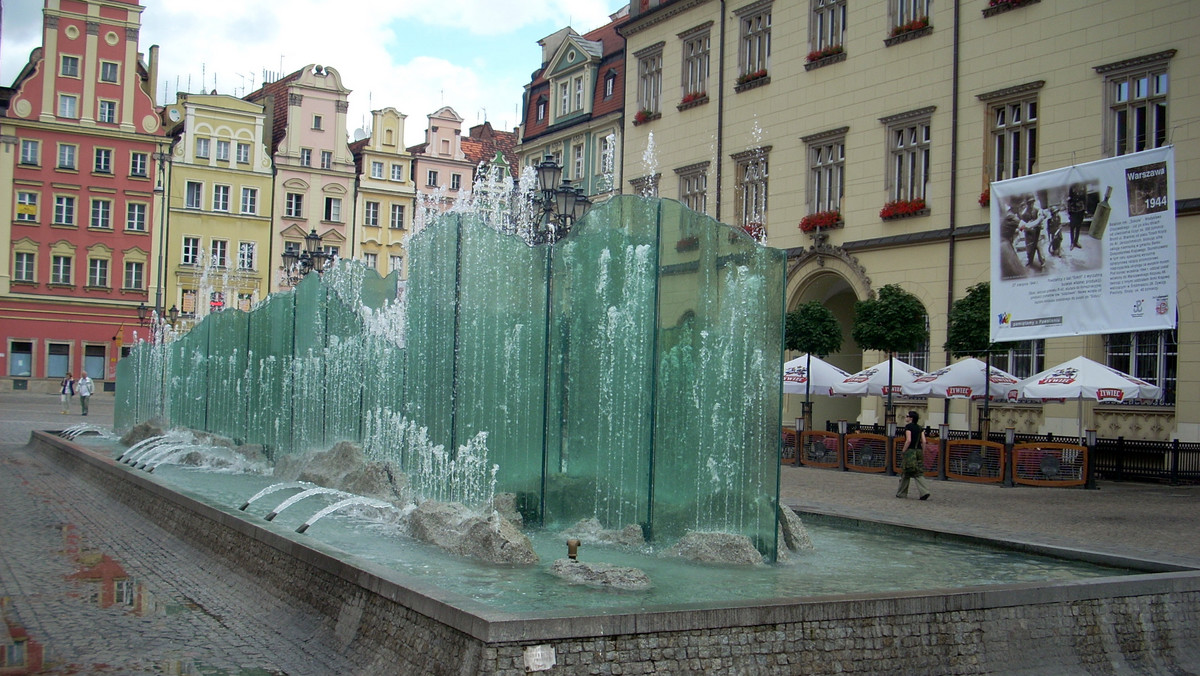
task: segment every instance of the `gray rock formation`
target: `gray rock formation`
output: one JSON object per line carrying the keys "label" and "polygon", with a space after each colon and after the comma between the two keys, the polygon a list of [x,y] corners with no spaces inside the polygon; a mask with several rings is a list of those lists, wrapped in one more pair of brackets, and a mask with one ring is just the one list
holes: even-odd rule
{"label": "gray rock formation", "polygon": [[496,493],[493,499],[493,509],[518,528],[523,528],[524,525],[523,518],[517,507],[517,494],[509,492]]}
{"label": "gray rock formation", "polygon": [[493,563],[516,564],[535,564],[540,560],[533,549],[531,541],[510,522],[497,514],[493,514],[490,518],[475,514],[462,504],[424,501],[408,517],[409,532],[414,538],[433,545],[453,554],[477,559]]}
{"label": "gray rock formation", "polygon": [[679,540],[674,546],[663,552],[662,557],[678,557],[704,563],[712,563],[736,565],[758,565],[763,563],[763,558],[747,536],[727,533],[711,532],[691,532]]}
{"label": "gray rock formation", "polygon": [[590,586],[628,590],[645,590],[651,588],[652,584],[650,578],[638,568],[615,566],[610,564],[578,561],[567,558],[554,560],[550,570],[551,573],[573,584],[581,584]]}
{"label": "gray rock formation", "polygon": [[275,463],[274,476],[281,480],[292,481],[296,480],[310,482],[323,487],[332,488],[367,497],[389,501],[400,507],[410,501],[407,480],[403,474],[395,473],[388,463],[368,462],[359,444],[344,441],[336,444],[327,451],[313,453],[306,456],[283,456]]}
{"label": "gray rock formation", "polygon": [[780,505],[779,512],[779,523],[780,537],[779,542],[792,552],[799,552],[814,551],[814,546],[800,517],[792,509]]}
{"label": "gray rock formation", "polygon": [[123,445],[130,447],[140,442],[153,437],[160,436],[164,434],[161,421],[155,420],[150,420],[136,425],[125,434],[120,440]]}

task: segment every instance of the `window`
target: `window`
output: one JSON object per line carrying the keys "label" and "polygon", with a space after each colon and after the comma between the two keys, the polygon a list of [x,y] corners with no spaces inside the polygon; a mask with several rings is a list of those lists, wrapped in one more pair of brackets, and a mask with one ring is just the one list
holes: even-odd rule
{"label": "window", "polygon": [[78,102],[78,98],[74,95],[60,94],[58,104],[58,116],[60,117],[73,119],[77,118]]}
{"label": "window", "polygon": [[61,64],[60,75],[64,77],[78,78],[80,75],[79,71],[80,61],[79,57],[75,56],[61,55]]}
{"label": "window", "polygon": [[88,287],[104,288],[108,288],[109,274],[109,261],[102,259],[89,259],[88,282]]}
{"label": "window", "polygon": [[249,163],[250,159],[250,144],[244,143],[236,143],[236,160],[238,163],[245,164]]}
{"label": "window", "polygon": [[844,195],[845,179],[845,138],[848,128],[844,127],[835,130],[803,138],[808,147],[810,180],[807,209],[810,214],[829,211],[840,211],[841,200]]}
{"label": "window", "polygon": [[77,146],[68,144],[60,144],[58,147],[58,169],[64,169],[75,170],[77,166],[76,162]]}
{"label": "window", "polygon": [[117,123],[117,101],[100,100],[98,107],[98,114],[97,121],[104,123]]}
{"label": "window", "polygon": [[143,203],[127,203],[126,231],[145,232],[147,224],[147,205]]}
{"label": "window", "polygon": [[572,172],[572,179],[578,184],[584,177],[584,145],[581,143],[572,146],[572,159],[573,163]]}
{"label": "window", "polygon": [[146,177],[148,173],[148,154],[140,152],[132,152],[130,160],[130,175],[137,177]]}
{"label": "window", "polygon": [[17,191],[16,220],[24,222],[37,222],[38,218],[38,202],[39,196],[37,192]]}
{"label": "window", "polygon": [[451,190],[457,190],[461,189],[461,174],[454,173],[451,177]]}
{"label": "window", "polygon": [[615,92],[615,85],[617,78],[616,72],[611,72],[605,77],[604,84],[604,92],[603,97],[607,99],[611,98]]}
{"label": "window", "polygon": [[1041,372],[1045,369],[1044,358],[1044,340],[1039,340],[1015,342],[1010,349],[993,352],[991,359],[992,366],[1007,372],[1018,378],[1026,378]]}
{"label": "window", "polygon": [[185,208],[194,209],[198,209],[202,208],[202,203],[203,183],[192,181],[185,182]]}
{"label": "window", "polygon": [[1044,84],[1044,80],[981,95],[979,99],[988,104],[988,119],[990,138],[987,178],[993,181],[1009,179],[1034,173],[1037,160],[1037,141],[1038,91]]}
{"label": "window", "polygon": [[117,83],[119,80],[119,63],[111,62],[102,61],[100,65],[100,82]]}
{"label": "window", "polygon": [[704,162],[676,169],[676,173],[679,177],[679,199],[686,206],[696,212],[705,213],[706,209],[707,174],[709,163]]}
{"label": "window", "polygon": [[657,197],[661,175],[657,173],[653,175],[638,177],[628,180],[637,195],[645,197]]}
{"label": "window", "polygon": [[610,134],[600,139],[600,151],[599,153],[600,165],[599,169],[601,174],[605,176],[606,188],[611,188],[612,175],[615,171],[615,157],[616,147],[614,135]]}
{"label": "window", "polygon": [[213,239],[211,243],[211,254],[210,261],[213,266],[223,268],[228,267],[228,240]]}
{"label": "window", "polygon": [[312,149],[302,148],[300,152],[300,162],[302,166],[308,167],[312,167]]}
{"label": "window", "polygon": [[437,187],[438,183],[438,172],[435,170],[429,170],[427,176],[427,187]]}
{"label": "window", "polygon": [[243,242],[239,242],[238,259],[238,270],[255,270],[256,242]]}
{"label": "window", "polygon": [[924,109],[882,119],[887,126],[889,165],[887,183],[891,199],[908,201],[924,199],[931,165],[930,160],[931,130],[930,120],[933,108]]}
{"label": "window", "polygon": [[200,262],[200,239],[197,237],[184,237],[183,241],[182,258],[181,262],[185,265],[198,265]]}
{"label": "window", "polygon": [[340,254],[340,248],[336,246],[324,246],[324,252],[327,256],[329,261],[333,262],[337,259]]}
{"label": "window", "polygon": [[664,44],[660,43],[638,54],[638,111],[647,111],[651,113],[659,113],[661,109],[662,65],[662,48]]}
{"label": "window", "polygon": [[210,157],[210,139],[206,138],[197,138],[196,141],[195,153],[196,157],[206,159]]}
{"label": "window", "polygon": [[364,216],[364,225],[371,227],[379,227],[379,219],[380,203],[375,201],[365,201]]}
{"label": "window", "polygon": [[739,60],[740,76],[749,76],[768,72],[770,65],[771,41],[771,24],[772,18],[770,5],[763,9],[760,5],[754,5],[748,12],[740,16]]}
{"label": "window", "polygon": [[112,174],[112,150],[104,148],[96,148],[94,151],[94,173]]}
{"label": "window", "polygon": [[71,285],[72,259],[70,256],[56,255],[52,257],[51,277],[50,284]]}
{"label": "window", "polygon": [[36,257],[34,253],[26,252],[15,252],[13,277],[14,281],[35,283],[35,263]]}
{"label": "window", "polygon": [[332,153],[329,151],[321,151],[320,159],[322,169],[332,169]]}
{"label": "window", "polygon": [[340,214],[341,204],[341,198],[327,197],[325,199],[324,220],[331,222],[340,222],[341,220]]}
{"label": "window", "polygon": [[404,229],[404,205],[394,204],[391,207],[391,211],[389,225],[390,229]]}
{"label": "window", "polygon": [[323,117],[320,115],[314,114],[312,120],[312,129],[317,130],[323,130]]}
{"label": "window", "polygon": [[1096,71],[1105,76],[1105,97],[1107,108],[1104,139],[1105,151],[1114,156],[1159,147],[1167,144],[1169,130],[1168,123],[1168,65],[1176,50],[1169,50],[1152,55],[1097,67]]}
{"label": "window", "polygon": [[748,231],[759,233],[765,229],[768,203],[768,158],[770,146],[739,153],[733,157],[736,163],[736,203],[737,225]]}
{"label": "window", "polygon": [[1107,365],[1159,386],[1162,390],[1162,398],[1158,403],[1175,404],[1178,374],[1178,348],[1175,330],[1112,334],[1105,336]]}
{"label": "window", "polygon": [[20,164],[25,165],[31,165],[35,166],[39,165],[40,146],[40,142],[36,140],[23,139],[21,142],[21,147]]}
{"label": "window", "polygon": [[704,31],[685,37],[682,45],[683,53],[683,73],[682,82],[684,95],[697,95],[706,93],[709,74],[710,48],[710,34],[706,28]]}
{"label": "window", "polygon": [[22,341],[13,341],[10,348],[9,375],[23,377],[30,377],[32,374],[32,350],[33,346],[32,342]]}
{"label": "window", "polygon": [[90,228],[108,229],[112,229],[111,216],[111,212],[112,204],[110,200],[104,199],[91,199]]}
{"label": "window", "polygon": [[140,262],[125,262],[124,283],[123,288],[131,290],[142,290],[144,282],[144,263]]}
{"label": "window", "polygon": [[372,161],[371,164],[370,176],[374,179],[384,179],[384,163],[379,161]]}
{"label": "window", "polygon": [[397,255],[395,256],[389,256],[389,272],[395,271],[402,274],[403,266],[403,257]]}
{"label": "window", "polygon": [[240,211],[243,214],[248,214],[253,215],[257,214],[257,188],[249,187],[242,187]]}
{"label": "window", "polygon": [[537,103],[537,110],[536,115],[537,121],[544,121],[546,116],[546,100],[539,100]]}
{"label": "window", "polygon": [[287,193],[285,200],[285,216],[292,218],[303,218],[303,207],[304,195],[297,193]]}
{"label": "window", "polygon": [[404,181],[403,165],[399,164],[391,164],[391,180],[396,181]]}
{"label": "window", "polygon": [[59,195],[55,197],[54,219],[52,224],[61,225],[75,225],[75,197]]}
{"label": "window", "polygon": [[559,116],[563,116],[570,112],[570,97],[569,82],[561,82],[559,85],[559,97],[560,101]]}
{"label": "window", "polygon": [[378,258],[377,254],[373,253],[364,253],[364,262],[367,267],[373,269],[378,269]]}
{"label": "window", "polygon": [[823,52],[844,45],[845,36],[847,11],[846,6],[846,0],[811,0],[810,39],[810,50],[819,54]]}
{"label": "window", "polygon": [[[105,365],[107,356],[106,345],[84,345],[84,351],[83,370],[91,374],[95,374],[97,380],[102,379],[105,372]],[[119,596],[121,587],[117,587]]]}
{"label": "window", "polygon": [[231,143],[226,140],[216,140],[216,159],[220,161],[229,161],[230,157]]}
{"label": "window", "polygon": [[585,78],[582,76],[578,76],[573,79],[572,83],[574,100],[573,103],[573,111],[579,111],[584,110],[585,92],[584,86]]}
{"label": "window", "polygon": [[213,190],[212,211],[219,211],[228,212],[230,209],[230,198],[231,188],[227,185],[215,185]]}
{"label": "window", "polygon": [[900,29],[917,21],[928,20],[931,9],[932,0],[889,0],[889,11],[892,30]]}
{"label": "window", "polygon": [[47,347],[47,369],[46,376],[61,378],[70,370],[71,345],[68,343],[49,343]]}

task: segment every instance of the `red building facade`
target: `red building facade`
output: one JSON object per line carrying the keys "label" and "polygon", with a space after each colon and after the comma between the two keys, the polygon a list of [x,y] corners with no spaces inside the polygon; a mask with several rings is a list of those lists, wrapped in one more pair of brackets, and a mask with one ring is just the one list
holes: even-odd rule
{"label": "red building facade", "polygon": [[157,155],[169,145],[154,98],[157,47],[151,47],[148,64],[137,51],[142,8],[137,0],[47,0],[44,7],[43,40],[0,103],[0,178],[11,178],[10,189],[0,197],[9,209],[0,224],[8,254],[0,288],[0,347],[4,352],[4,374],[16,389],[55,391],[63,374],[85,371],[96,381],[112,381],[123,344],[130,343],[138,329],[137,306],[155,302],[148,289],[158,284],[155,268],[158,246],[157,217],[161,194]]}

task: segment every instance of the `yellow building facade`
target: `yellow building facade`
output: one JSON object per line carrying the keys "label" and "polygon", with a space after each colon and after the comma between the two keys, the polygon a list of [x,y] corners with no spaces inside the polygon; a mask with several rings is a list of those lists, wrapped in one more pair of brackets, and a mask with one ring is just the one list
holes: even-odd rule
{"label": "yellow building facade", "polygon": [[272,158],[265,142],[269,134],[262,105],[225,95],[180,94],[177,101],[164,110],[174,139],[171,160],[166,170],[167,187],[160,266],[164,270],[165,306],[175,306],[186,323],[199,320],[211,312],[232,308],[245,310],[268,294],[272,269],[271,209],[274,195]]}
{"label": "yellow building facade", "polygon": [[[697,205],[722,222],[765,233],[766,244],[788,250],[787,310],[816,299],[832,310],[843,328],[843,348],[828,359],[850,373],[883,361],[887,355],[859,350],[850,337],[854,304],[893,282],[921,299],[929,318],[929,349],[900,358],[930,371],[953,361],[943,350],[949,307],[973,285],[990,280],[988,188],[992,182],[1169,144],[1175,147],[1179,318],[1177,331],[1051,339],[1025,343],[995,357],[997,365],[1023,377],[1081,354],[1160,384],[1168,394],[1154,405],[1110,406],[1083,403],[1084,425],[1105,437],[1200,440],[1200,341],[1200,311],[1190,298],[1200,246],[1200,127],[1189,120],[1200,102],[1200,13],[1187,1],[1014,0],[1010,2],[915,0],[820,0],[732,2],[717,0],[653,0],[634,4],[621,33],[626,37],[624,191],[633,193],[655,185],[658,195]],[[1074,435],[1079,421],[1079,402],[993,406],[992,427]],[[834,398],[814,396],[814,420],[883,421],[880,399]],[[917,409],[931,426],[946,420],[955,429],[974,428],[975,405],[924,399],[898,401],[899,407]],[[800,416],[802,397],[787,395],[784,420]],[[800,230],[802,219],[830,215],[821,229]]]}
{"label": "yellow building facade", "polygon": [[368,136],[350,144],[358,174],[354,212],[357,216],[358,232],[353,258],[360,259],[384,276],[396,270],[403,279],[406,275],[403,239],[411,231],[416,190],[411,174],[412,155],[407,152],[403,143],[405,116],[393,108],[372,111],[372,125]]}

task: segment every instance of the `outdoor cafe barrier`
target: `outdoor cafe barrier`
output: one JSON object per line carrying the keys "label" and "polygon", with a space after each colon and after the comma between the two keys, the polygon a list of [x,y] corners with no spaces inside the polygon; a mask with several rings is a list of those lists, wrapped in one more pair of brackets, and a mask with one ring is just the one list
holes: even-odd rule
{"label": "outdoor cafe barrier", "polygon": [[813,430],[805,430],[801,436],[801,445],[802,451],[799,457],[801,465],[826,468],[838,468],[840,456],[840,442],[838,434],[829,432]]}
{"label": "outdoor cafe barrier", "polygon": [[1021,443],[1013,446],[1014,466],[1013,482],[1017,484],[1036,486],[1055,486],[1060,487],[1083,486],[1087,478],[1087,448],[1082,445],[1042,442],[1040,443]]}
{"label": "outdoor cafe barrier", "polygon": [[888,438],[885,434],[861,433],[846,433],[844,446],[845,452],[845,467],[850,470],[862,472],[885,472],[887,464]]}
{"label": "outdoor cafe barrier", "polygon": [[999,443],[974,439],[948,441],[946,454],[947,458],[946,474],[948,478],[979,483],[1000,483],[1004,480],[1005,454],[1005,446]]}
{"label": "outdoor cafe barrier", "polygon": [[[941,444],[940,439],[927,435],[922,452],[922,459],[924,470],[924,475],[928,477],[939,477],[939,463],[941,455]],[[904,437],[897,437],[895,441],[895,450],[893,456],[893,472],[901,475],[903,468],[903,455],[902,450],[904,442]]]}

